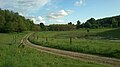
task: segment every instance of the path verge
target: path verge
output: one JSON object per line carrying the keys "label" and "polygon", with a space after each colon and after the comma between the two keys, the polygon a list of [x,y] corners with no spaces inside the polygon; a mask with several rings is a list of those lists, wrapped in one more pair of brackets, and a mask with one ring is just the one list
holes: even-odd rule
{"label": "path verge", "polygon": [[33,48],[39,51],[41,51],[53,54],[66,57],[74,59],[78,59],[79,61],[79,59],[85,61],[94,62],[108,65],[111,67],[120,67],[120,59],[111,58],[98,56],[94,55],[86,54],[75,52],[68,51],[56,49],[47,47],[39,46],[30,42],[29,39],[28,41],[29,36],[33,33],[29,34],[23,38],[23,43],[28,46]]}

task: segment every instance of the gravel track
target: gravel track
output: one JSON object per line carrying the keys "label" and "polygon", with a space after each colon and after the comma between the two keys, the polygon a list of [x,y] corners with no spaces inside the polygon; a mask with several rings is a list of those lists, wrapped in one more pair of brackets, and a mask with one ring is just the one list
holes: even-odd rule
{"label": "gravel track", "polygon": [[29,36],[33,34],[34,33],[31,33],[27,35],[21,40],[23,40],[23,44],[30,47],[35,49],[39,51],[50,53],[56,55],[67,57],[69,58],[81,60],[89,62],[95,62],[100,64],[104,64],[109,66],[112,67],[120,67],[120,59],[111,58],[98,56],[94,55],[86,54],[75,52],[68,51],[56,49],[47,47],[39,46],[32,43],[28,40]]}

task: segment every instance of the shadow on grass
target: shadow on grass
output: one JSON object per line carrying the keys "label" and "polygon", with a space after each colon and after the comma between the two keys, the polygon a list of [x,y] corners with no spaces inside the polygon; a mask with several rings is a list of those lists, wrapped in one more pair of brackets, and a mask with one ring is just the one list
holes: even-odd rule
{"label": "shadow on grass", "polygon": [[105,39],[116,40],[120,40],[120,28],[116,29],[106,31],[99,33],[95,34],[97,35],[105,38]]}

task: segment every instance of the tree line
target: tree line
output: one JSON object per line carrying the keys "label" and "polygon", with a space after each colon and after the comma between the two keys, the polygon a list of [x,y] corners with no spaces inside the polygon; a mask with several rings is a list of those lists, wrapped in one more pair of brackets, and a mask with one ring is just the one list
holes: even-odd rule
{"label": "tree line", "polygon": [[47,26],[46,26],[42,23],[40,23],[40,29],[43,31],[47,31],[45,30],[50,31],[60,31],[73,30],[83,28],[94,28],[92,29],[99,28],[116,28],[120,27],[120,15],[116,16],[110,17],[108,17],[100,19],[94,20],[96,19],[92,18],[88,19],[85,23],[82,23],[78,20],[76,25],[72,24],[72,22],[70,22],[67,24],[55,24]]}
{"label": "tree line", "polygon": [[19,32],[31,30],[35,30],[50,31],[60,31],[73,30],[83,28],[107,28],[105,27],[111,28],[115,28],[120,27],[120,15],[111,17],[108,17],[100,19],[94,20],[96,19],[92,18],[88,19],[85,23],[82,23],[78,20],[76,25],[72,24],[72,22],[70,22],[67,24],[55,24],[47,26],[46,26],[42,23],[38,24],[40,25],[35,25],[32,20],[28,19],[27,19],[24,17],[20,15],[16,12],[11,11],[7,10],[4,10],[0,9],[0,32],[4,33],[5,32]]}
{"label": "tree line", "polygon": [[46,26],[42,23],[40,23],[40,28],[38,28],[42,31],[64,31],[75,30],[76,28],[76,26],[70,22],[70,25],[69,23],[67,24],[54,24]]}
{"label": "tree line", "polygon": [[94,20],[96,19],[92,18],[88,19],[85,23],[82,23],[78,20],[77,22],[76,29],[83,28],[116,28],[120,27],[120,15],[116,16],[110,17],[108,17],[100,19]]}
{"label": "tree line", "polygon": [[1,33],[14,32],[20,32],[24,31],[33,30],[34,29],[34,25],[33,21],[29,20],[31,19],[26,19],[26,18],[20,15],[16,12],[11,11],[7,10],[4,10],[0,9],[0,31]]}

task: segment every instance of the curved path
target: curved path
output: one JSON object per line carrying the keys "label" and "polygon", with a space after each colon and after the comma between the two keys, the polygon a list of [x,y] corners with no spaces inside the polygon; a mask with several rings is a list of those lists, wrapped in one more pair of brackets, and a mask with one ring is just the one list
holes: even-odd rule
{"label": "curved path", "polygon": [[75,52],[68,51],[56,49],[47,47],[39,46],[34,44],[29,41],[28,42],[28,37],[34,33],[31,33],[27,35],[23,38],[23,44],[27,46],[31,47],[39,51],[41,51],[53,54],[61,56],[68,57],[74,59],[76,59],[85,61],[89,62],[87,61],[92,62],[94,62],[103,64],[107,65],[111,67],[120,67],[120,59],[111,58],[98,56],[94,55],[86,54]]}

